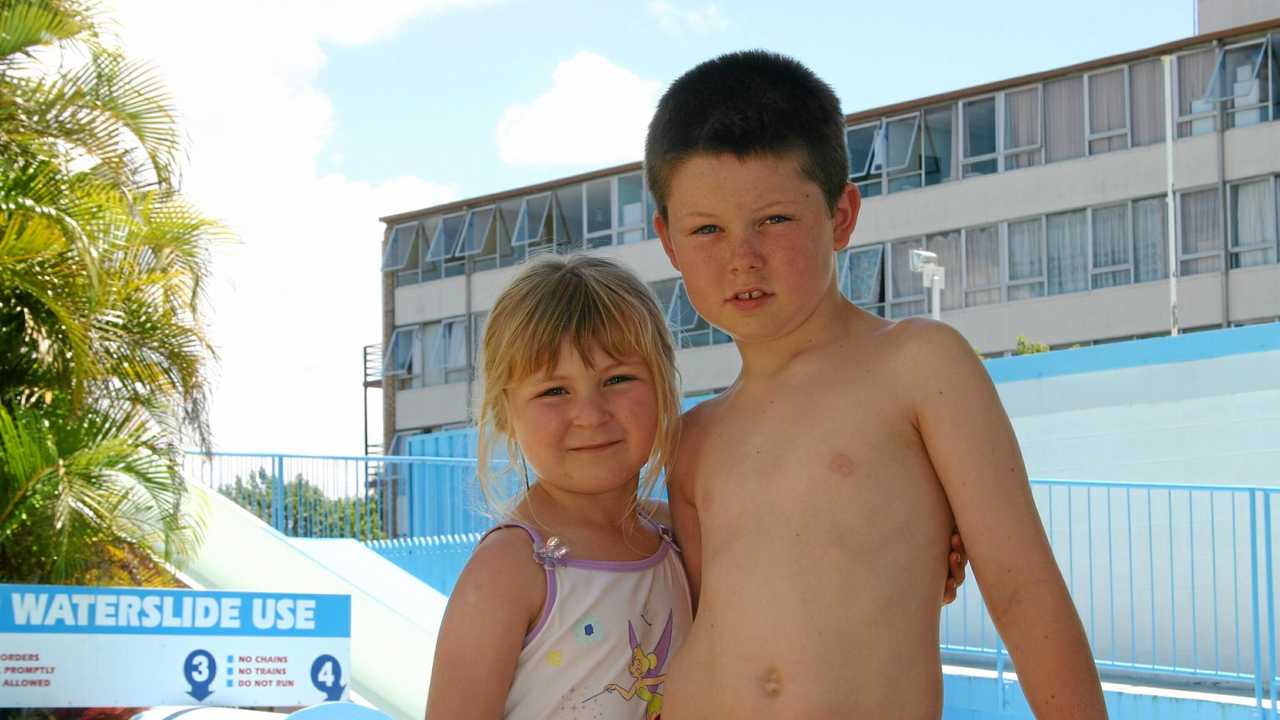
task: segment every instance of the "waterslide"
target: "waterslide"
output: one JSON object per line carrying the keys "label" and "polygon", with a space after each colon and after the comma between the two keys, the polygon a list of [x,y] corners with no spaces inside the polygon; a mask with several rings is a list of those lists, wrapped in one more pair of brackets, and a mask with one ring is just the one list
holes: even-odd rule
{"label": "waterslide", "polygon": [[181,570],[193,584],[205,589],[306,593],[342,594],[351,596],[351,690],[378,709],[399,720],[419,720],[424,717],[426,696],[439,624],[448,598],[354,540],[288,538],[223,496],[198,483],[190,483],[190,512],[204,519],[205,537],[201,552]]}

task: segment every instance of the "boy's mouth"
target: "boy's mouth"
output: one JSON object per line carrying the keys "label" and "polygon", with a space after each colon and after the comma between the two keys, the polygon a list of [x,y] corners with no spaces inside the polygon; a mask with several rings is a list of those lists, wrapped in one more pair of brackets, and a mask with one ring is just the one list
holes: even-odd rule
{"label": "boy's mouth", "polygon": [[739,291],[732,294],[728,299],[731,301],[736,300],[741,301],[756,300],[769,294],[758,288],[751,288],[745,290]]}

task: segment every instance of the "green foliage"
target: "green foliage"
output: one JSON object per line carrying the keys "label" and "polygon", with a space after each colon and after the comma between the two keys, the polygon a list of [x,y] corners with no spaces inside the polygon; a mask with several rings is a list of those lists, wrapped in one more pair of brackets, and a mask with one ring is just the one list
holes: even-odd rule
{"label": "green foliage", "polygon": [[214,354],[204,332],[203,309],[209,245],[225,233],[186,202],[176,187],[181,135],[169,99],[151,71],[100,40],[97,7],[89,0],[0,0],[0,581],[90,582],[107,576],[94,570],[105,556],[141,558],[153,551],[178,562],[197,547],[201,532],[180,511],[185,488],[178,473],[184,445],[209,446],[206,369]]}
{"label": "green foliage", "polygon": [[1033,341],[1028,341],[1025,336],[1019,335],[1017,339],[1017,345],[1012,355],[1017,356],[1049,352],[1050,348],[1047,344]]}
{"label": "green foliage", "polygon": [[[284,528],[279,528],[285,535],[299,537],[344,538],[350,537],[363,541],[385,539],[381,518],[382,506],[376,492],[369,491],[366,498],[333,498],[326,496],[321,489],[299,474],[293,480],[284,482],[283,503]],[[273,513],[272,505],[274,477],[261,468],[246,478],[237,475],[234,484],[221,487],[220,492],[267,523],[272,525]]]}

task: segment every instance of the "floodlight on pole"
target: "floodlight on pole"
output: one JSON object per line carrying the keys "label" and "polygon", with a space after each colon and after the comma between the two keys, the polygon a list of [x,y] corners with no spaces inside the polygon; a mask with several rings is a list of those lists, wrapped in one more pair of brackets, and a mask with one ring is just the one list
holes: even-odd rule
{"label": "floodlight on pole", "polygon": [[918,272],[922,274],[923,285],[931,289],[930,310],[931,317],[935,320],[941,321],[941,291],[945,286],[945,268],[939,265],[936,253],[914,248],[910,253],[910,267],[912,272]]}

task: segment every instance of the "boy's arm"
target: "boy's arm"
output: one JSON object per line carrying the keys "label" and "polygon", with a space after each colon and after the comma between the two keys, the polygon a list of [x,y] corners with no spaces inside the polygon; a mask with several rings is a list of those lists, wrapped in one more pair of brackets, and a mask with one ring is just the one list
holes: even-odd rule
{"label": "boy's arm", "polygon": [[905,328],[906,381],[915,402],[917,428],[950,504],[991,617],[1010,651],[1027,698],[1037,718],[1106,718],[1099,679],[1084,630],[1051,551],[1032,496],[1021,454],[1011,425],[991,381],[966,340],[950,327],[927,321],[910,321]]}
{"label": "boy's arm", "polygon": [[540,614],[545,597],[545,571],[532,559],[530,538],[522,530],[511,528],[497,531],[480,543],[465,567],[449,600],[438,636],[427,704],[427,716],[436,719],[498,720],[503,717],[506,701],[526,632]]}

